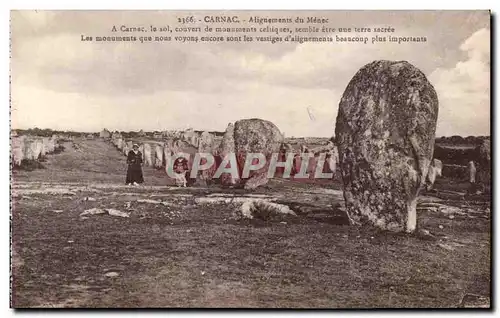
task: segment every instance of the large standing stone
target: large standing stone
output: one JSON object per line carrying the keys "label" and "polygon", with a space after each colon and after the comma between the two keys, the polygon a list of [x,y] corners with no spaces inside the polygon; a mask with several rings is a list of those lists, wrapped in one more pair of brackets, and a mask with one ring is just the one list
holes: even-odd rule
{"label": "large standing stone", "polygon": [[246,158],[248,153],[259,153],[264,155],[266,159],[266,163],[263,168],[251,172],[243,187],[251,189],[267,183],[267,174],[272,153],[279,153],[281,146],[284,141],[284,137],[278,128],[272,122],[255,118],[253,119],[247,119],[236,121],[234,128],[234,140],[236,156],[238,163],[240,174],[242,173]]}
{"label": "large standing stone", "polygon": [[344,194],[347,212],[354,223],[369,223],[386,230],[413,232],[417,227],[416,207],[417,197],[425,182],[430,162],[433,154],[436,124],[438,113],[438,100],[436,92],[423,73],[407,62],[375,61],[361,68],[347,86],[340,102],[335,131],[344,186]]}
{"label": "large standing stone", "polygon": [[115,142],[115,144],[118,150],[121,150],[119,151],[123,150],[123,139],[121,138],[117,138]]}

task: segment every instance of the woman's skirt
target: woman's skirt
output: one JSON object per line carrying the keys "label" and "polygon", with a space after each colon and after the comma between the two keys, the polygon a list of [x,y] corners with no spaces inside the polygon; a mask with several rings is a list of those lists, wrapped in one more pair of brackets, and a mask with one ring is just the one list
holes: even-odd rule
{"label": "woman's skirt", "polygon": [[133,164],[128,166],[127,174],[126,179],[126,184],[137,182],[135,183],[143,183],[144,181],[143,177],[142,168],[140,165],[135,165]]}

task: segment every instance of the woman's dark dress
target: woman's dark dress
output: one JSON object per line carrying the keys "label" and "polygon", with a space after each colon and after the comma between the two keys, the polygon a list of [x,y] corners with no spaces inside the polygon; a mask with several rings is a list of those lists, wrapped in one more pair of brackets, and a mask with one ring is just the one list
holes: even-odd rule
{"label": "woman's dark dress", "polygon": [[136,155],[133,151],[129,151],[127,158],[128,170],[127,169],[126,184],[137,182],[135,183],[142,183],[144,182],[141,164],[142,164],[143,160],[142,159],[142,154],[139,150]]}

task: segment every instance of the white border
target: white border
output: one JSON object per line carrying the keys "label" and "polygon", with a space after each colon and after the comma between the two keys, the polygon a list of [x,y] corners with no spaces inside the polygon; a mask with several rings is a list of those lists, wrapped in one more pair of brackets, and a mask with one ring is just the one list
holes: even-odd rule
{"label": "white border", "polygon": [[[8,75],[9,71],[9,10],[14,9],[95,9],[139,9],[143,10],[152,9],[198,9],[255,9],[271,10],[269,9],[290,10],[306,9],[319,10],[343,9],[348,10],[380,10],[384,9],[413,10],[465,10],[492,9],[494,13],[499,12],[498,5],[500,1],[496,0],[452,1],[421,0],[413,3],[409,6],[406,1],[360,1],[352,0],[341,2],[311,0],[301,1],[287,1],[274,3],[268,0],[240,1],[221,0],[213,1],[198,1],[186,0],[175,2],[141,0],[137,1],[124,0],[118,1],[107,0],[89,1],[81,1],[77,3],[62,0],[39,1],[2,1],[1,20],[1,37],[2,41],[1,60],[2,100],[6,105],[2,108],[3,114],[0,118],[2,122],[0,126],[0,149],[9,150],[9,109],[8,105],[9,91]],[[13,311],[9,309],[9,292],[10,284],[8,275],[9,271],[9,232],[9,169],[9,159],[6,152],[0,159],[2,190],[0,194],[1,205],[4,209],[3,214],[2,231],[3,237],[0,241],[2,259],[1,266],[1,317],[9,317],[14,315]],[[361,314],[371,316],[385,316],[388,312],[376,312],[372,313],[364,312],[343,313],[331,311],[333,312],[294,312],[293,316],[308,316],[330,314],[338,317],[355,314]],[[468,316],[473,313],[443,312],[438,314],[449,317]],[[252,312],[244,315],[264,315],[281,316],[286,313],[274,312]],[[424,316],[430,314],[421,312],[412,313],[406,312],[393,312],[392,315]],[[188,313],[182,313],[182,317],[204,314],[219,315],[223,312],[201,313]],[[64,312],[59,314],[66,316],[85,315],[93,313],[78,313]],[[104,317],[111,313],[98,312],[93,314],[98,317]],[[498,244],[498,234],[496,234],[494,243],[496,256]],[[498,229],[498,214],[495,218],[495,229]],[[41,313],[47,316],[55,316],[59,313],[54,312],[49,314]],[[497,41],[498,28],[494,27],[495,31],[495,41]],[[495,82],[494,90],[498,93],[498,82]],[[494,149],[498,149],[498,143],[495,137]],[[226,314],[244,314],[241,312],[227,312]],[[496,298],[494,302],[498,306],[498,295],[495,291]],[[494,193],[497,198],[499,190],[497,186]],[[493,122],[498,120],[498,111]],[[176,316],[180,313],[173,313],[168,316]],[[499,163],[495,153],[495,163]],[[125,314],[136,314],[136,312],[129,312]],[[156,313],[163,315],[169,312]]]}

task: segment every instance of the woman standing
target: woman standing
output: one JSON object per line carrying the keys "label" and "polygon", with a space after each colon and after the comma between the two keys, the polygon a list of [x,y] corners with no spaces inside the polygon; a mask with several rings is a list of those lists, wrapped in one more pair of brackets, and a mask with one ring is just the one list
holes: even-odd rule
{"label": "woman standing", "polygon": [[142,154],[139,150],[139,144],[133,144],[133,150],[129,151],[127,158],[128,170],[127,169],[126,184],[129,185],[136,185],[140,184],[144,182],[142,170],[142,162],[143,164]]}

